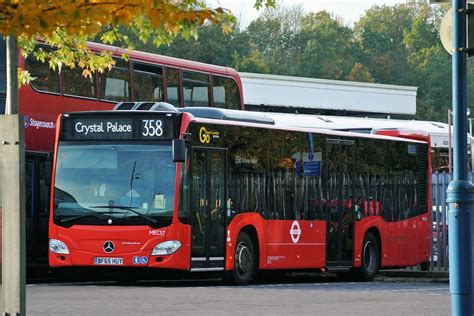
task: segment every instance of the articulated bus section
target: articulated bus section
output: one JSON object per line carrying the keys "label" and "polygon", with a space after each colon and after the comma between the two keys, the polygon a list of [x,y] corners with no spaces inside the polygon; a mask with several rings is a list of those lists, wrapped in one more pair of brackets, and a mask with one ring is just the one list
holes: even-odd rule
{"label": "articulated bus section", "polygon": [[380,268],[407,266],[426,263],[429,257],[430,205],[429,176],[429,136],[413,132],[392,131],[392,136],[363,134],[276,126],[270,117],[256,113],[206,108],[188,108],[177,110],[168,105],[158,104],[153,111],[121,111],[74,113],[61,116],[58,121],[49,225],[49,263],[55,270],[73,267],[167,269],[190,271],[229,271],[236,283],[245,284],[252,280],[260,270],[285,270],[310,269],[349,272],[361,280],[372,280]]}

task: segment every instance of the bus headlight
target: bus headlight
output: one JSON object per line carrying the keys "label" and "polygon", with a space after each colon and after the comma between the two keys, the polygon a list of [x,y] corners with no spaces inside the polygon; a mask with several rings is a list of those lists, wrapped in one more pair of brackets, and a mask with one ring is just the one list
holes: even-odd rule
{"label": "bus headlight", "polygon": [[177,240],[169,240],[171,241],[167,241],[157,244],[154,248],[151,254],[152,256],[161,255],[168,255],[172,254],[178,250],[181,246],[181,243]]}
{"label": "bus headlight", "polygon": [[51,252],[58,254],[69,254],[69,252],[68,248],[65,243],[59,240],[55,239],[50,239],[49,242],[49,248]]}

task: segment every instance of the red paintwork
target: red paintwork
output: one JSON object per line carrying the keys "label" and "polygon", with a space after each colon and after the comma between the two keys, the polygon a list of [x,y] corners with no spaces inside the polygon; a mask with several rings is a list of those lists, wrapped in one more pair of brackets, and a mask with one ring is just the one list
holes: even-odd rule
{"label": "red paintwork", "polygon": [[[190,256],[190,226],[177,223],[165,228],[154,229],[147,226],[112,226],[105,229],[101,226],[94,226],[78,225],[67,228],[57,226],[50,223],[50,238],[58,239],[66,243],[71,255],[62,255],[49,253],[49,263],[51,267],[88,266],[93,266],[94,257],[119,257],[124,259],[123,266],[143,268],[163,268],[185,270],[189,270]],[[151,256],[151,252],[157,244],[167,240],[180,240],[183,246],[170,256]],[[103,246],[106,241],[112,241],[115,245],[115,250],[110,254],[106,254],[103,249]],[[149,259],[147,264],[134,264],[132,260],[134,256],[145,256]],[[155,236],[150,232],[157,232],[162,236]],[[157,262],[155,259],[158,257],[163,261]]]}
{"label": "red paintwork", "polygon": [[323,221],[297,221],[300,226],[301,234],[297,242],[293,242],[290,233],[291,228],[294,220],[264,220],[259,213],[238,214],[227,227],[226,260],[226,270],[231,270],[234,266],[234,255],[238,234],[244,229],[252,228],[257,232],[259,249],[259,269],[302,269],[321,268],[325,266],[325,253],[326,223]]}
{"label": "red paintwork", "polygon": [[298,241],[294,242],[290,234],[292,226],[295,221],[289,220],[270,220],[266,222],[267,242],[267,254],[266,261],[261,263],[261,267],[264,269],[292,268],[299,269],[321,268],[325,266],[326,246],[325,248],[326,236],[326,221],[306,221],[301,220],[297,222],[300,227],[301,233]]}
{"label": "red paintwork", "polygon": [[[76,265],[83,266],[92,265],[94,256],[106,256],[102,249],[104,242],[110,240],[115,242],[117,249],[113,256],[124,257],[124,265],[136,267],[167,268],[190,270],[191,234],[191,225],[181,224],[178,217],[179,175],[182,167],[190,168],[178,162],[176,170],[175,205],[172,223],[169,227],[156,229],[163,232],[163,236],[155,236],[149,233],[152,229],[147,226],[118,226],[113,227],[87,226],[74,226],[70,228],[57,227],[52,221],[52,213],[50,217],[50,238],[57,238],[66,243],[72,255],[51,255],[49,255],[50,265],[55,267]],[[319,220],[265,220],[257,213],[236,214],[226,229],[225,270],[234,269],[234,256],[237,237],[242,230],[256,232],[259,257],[259,269],[324,269],[326,262],[326,222]],[[377,200],[369,206],[365,205],[363,213],[368,215],[355,222],[354,259],[354,267],[360,267],[363,237],[370,230],[380,236],[381,250],[381,267],[414,265],[429,259],[429,233],[430,225],[429,213],[398,222],[384,222],[383,218],[377,215],[379,210],[379,204]],[[162,257],[162,262],[156,262],[155,258],[149,258],[149,265],[135,265],[132,261],[133,256],[149,256],[154,246],[159,242],[173,239],[181,240],[182,246],[175,254]],[[218,123],[208,119],[197,119],[189,113],[183,113],[180,128],[180,139],[193,121]],[[424,135],[414,133],[406,134],[392,132],[391,136],[404,137],[427,141]],[[296,222],[299,226],[300,233],[298,238],[293,230]],[[242,123],[217,121],[221,124],[234,124],[259,125]],[[430,178],[427,187],[431,187]],[[57,165],[55,159],[53,168]],[[89,249],[85,251],[78,248]],[[428,196],[432,193],[429,189]],[[432,209],[430,204],[427,209]],[[432,174],[430,168],[428,174]],[[140,243],[135,245],[129,243]]]}
{"label": "red paintwork", "polygon": [[[102,226],[75,225],[69,228],[60,227],[53,223],[53,212],[50,212],[49,225],[49,238],[59,239],[67,244],[70,255],[64,255],[49,253],[49,266],[54,267],[85,266],[93,266],[94,257],[120,257],[125,259],[123,266],[186,270],[190,268],[191,227],[179,222],[177,211],[178,207],[178,194],[175,194],[175,200],[172,224],[168,227],[155,229],[145,226],[111,226],[106,229]],[[152,249],[159,243],[168,240],[179,240],[182,245],[178,251],[169,256],[151,256]],[[112,255],[105,254],[102,248],[106,241],[112,241],[117,246]],[[148,256],[148,264],[134,264],[132,260],[134,256]],[[55,124],[57,125],[54,152],[57,152],[61,120],[59,116]],[[176,164],[176,179],[179,179],[179,174],[181,167],[181,163]],[[53,176],[55,173],[57,159],[55,154],[53,165]],[[51,190],[50,209],[53,210],[53,190]],[[179,181],[176,181],[175,192],[179,191]],[[159,236],[155,236],[151,231],[159,231]],[[54,177],[50,186],[54,189]],[[157,257],[161,258],[160,262],[155,261]]]}
{"label": "red paintwork", "polygon": [[430,137],[428,132],[418,130],[400,129],[380,129],[375,131],[376,136],[377,135],[382,135],[403,138],[417,140],[425,142],[429,144],[430,142]]}
{"label": "red paintwork", "polygon": [[[70,112],[98,110],[110,110],[115,106],[115,102],[100,101],[97,99],[91,99],[67,96],[62,96],[58,94],[38,92],[29,85],[20,88],[19,95],[19,113],[31,120],[46,122],[53,126],[59,114]],[[120,57],[123,53],[127,53],[130,61],[139,61],[152,64],[163,65],[189,70],[216,74],[233,78],[238,86],[243,110],[243,99],[242,84],[239,75],[234,69],[192,61],[136,51],[128,51],[111,46],[95,43],[89,43],[88,45],[91,50],[99,52],[103,50],[113,52],[114,56]],[[36,127],[25,125],[25,136],[26,150],[31,151],[52,152],[54,141],[54,128]],[[19,66],[24,68],[24,58],[19,53]]]}
{"label": "red paintwork", "polygon": [[[428,163],[427,178],[427,213],[420,215],[398,223],[398,226],[393,223],[386,223],[387,231],[388,234],[392,233],[399,236],[402,241],[408,239],[409,241],[392,242],[399,245],[389,252],[393,254],[397,252],[401,253],[398,264],[393,260],[388,260],[385,265],[382,257],[382,266],[405,266],[414,265],[429,260],[430,248],[431,210],[432,209],[431,202],[431,176],[432,172],[431,165],[431,150],[429,133],[417,130],[393,129],[377,130],[376,135],[383,135],[418,140],[428,143],[428,154],[427,159]],[[406,238],[401,236],[405,234]]]}
{"label": "red paintwork", "polygon": [[[25,119],[46,122],[51,124],[55,122],[60,113],[94,110],[111,110],[115,104],[110,102],[101,102],[97,100],[83,99],[75,97],[69,97],[51,94],[37,92],[30,86],[24,86],[20,89],[19,96],[19,108],[20,114],[25,116]],[[25,134],[26,150],[32,151],[52,152],[54,141],[54,128],[45,128],[43,127],[37,128],[25,125]]]}

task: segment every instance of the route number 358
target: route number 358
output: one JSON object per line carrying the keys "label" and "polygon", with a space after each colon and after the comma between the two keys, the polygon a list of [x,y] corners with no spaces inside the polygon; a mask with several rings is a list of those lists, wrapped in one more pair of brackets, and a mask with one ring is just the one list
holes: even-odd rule
{"label": "route number 358", "polygon": [[163,124],[161,120],[143,120],[142,123],[143,121],[142,135],[146,137],[150,137],[157,136],[159,137],[163,135],[163,128],[162,126]]}

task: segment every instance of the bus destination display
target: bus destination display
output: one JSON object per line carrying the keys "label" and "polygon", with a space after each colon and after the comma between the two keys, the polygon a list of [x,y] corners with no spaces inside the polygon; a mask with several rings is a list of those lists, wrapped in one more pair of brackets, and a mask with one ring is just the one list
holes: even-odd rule
{"label": "bus destination display", "polygon": [[173,134],[174,120],[170,117],[133,118],[87,117],[79,118],[73,117],[71,118],[65,117],[62,122],[63,126],[62,131],[61,140],[152,140],[162,140],[173,139]]}

